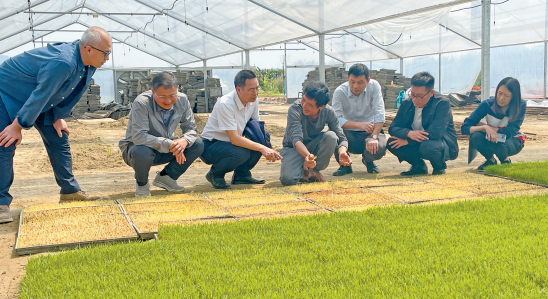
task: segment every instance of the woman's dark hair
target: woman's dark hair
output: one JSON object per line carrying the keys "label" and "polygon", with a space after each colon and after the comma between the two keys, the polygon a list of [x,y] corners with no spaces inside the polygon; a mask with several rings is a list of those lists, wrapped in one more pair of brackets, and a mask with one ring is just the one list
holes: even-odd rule
{"label": "woman's dark hair", "polygon": [[329,91],[327,87],[324,83],[318,82],[313,82],[308,84],[305,88],[303,93],[308,99],[312,99],[316,102],[316,106],[319,107],[326,105],[329,101],[330,100],[329,95],[328,96]]}
{"label": "woman's dark hair", "polygon": [[521,111],[521,93],[520,84],[518,80],[514,78],[510,77],[505,77],[507,78],[502,79],[497,86],[495,94],[495,100],[491,108],[493,112],[497,113],[502,114],[502,108],[496,100],[498,93],[499,89],[503,84],[512,94],[511,100],[508,106],[509,122],[515,121],[518,117]]}

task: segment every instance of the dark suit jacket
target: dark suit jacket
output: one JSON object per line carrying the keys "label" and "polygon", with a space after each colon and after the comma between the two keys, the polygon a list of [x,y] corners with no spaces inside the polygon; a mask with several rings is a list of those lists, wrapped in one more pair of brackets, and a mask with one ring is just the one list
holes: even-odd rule
{"label": "dark suit jacket", "polygon": [[[454,128],[453,119],[450,102],[446,97],[436,91],[427,104],[423,109],[422,116],[422,125],[425,131],[429,133],[429,140],[442,140],[446,146],[444,160],[452,160],[457,158],[459,148],[458,148],[456,132]],[[418,142],[407,138],[408,131],[412,130],[412,124],[414,119],[415,107],[411,99],[409,98],[403,101],[394,119],[389,128],[389,135],[408,140],[409,144],[415,144]]]}

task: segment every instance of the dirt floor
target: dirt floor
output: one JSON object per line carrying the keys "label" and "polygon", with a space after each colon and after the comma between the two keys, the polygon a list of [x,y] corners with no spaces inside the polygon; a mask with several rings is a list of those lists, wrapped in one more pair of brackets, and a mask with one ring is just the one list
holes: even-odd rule
{"label": "dirt floor", "polygon": [[[11,206],[14,222],[0,225],[0,298],[16,298],[20,281],[24,274],[24,267],[30,256],[17,256],[14,250],[20,212],[22,207],[27,205],[59,202],[59,188],[55,181],[44,146],[38,133],[34,128],[24,132],[22,144],[17,148],[15,158],[15,180],[10,190],[14,198]],[[134,196],[135,186],[132,169],[124,163],[117,145],[119,140],[124,136],[128,118],[115,121],[110,119],[70,121],[69,125],[75,176],[83,190],[92,194],[117,199]],[[515,162],[548,160],[548,117],[541,115],[528,115],[522,128],[527,134],[526,146],[521,153],[511,159]],[[285,129],[288,104],[280,104],[279,100],[269,99],[260,104],[261,117],[266,123],[266,129],[270,132],[274,148],[280,150]],[[214,190],[204,177],[209,167],[198,159],[180,179],[178,183],[185,186],[185,192],[210,191]],[[278,179],[281,161],[272,163],[262,159],[253,171],[254,176],[267,179],[266,187],[282,186]],[[473,169],[485,161],[480,156],[471,164],[467,165],[467,155],[468,141],[459,141],[460,147],[459,158],[448,162],[448,172],[462,172]],[[410,166],[406,163],[399,163],[397,158],[389,153],[377,163],[383,176],[396,175]],[[375,178],[373,174],[368,174],[358,155],[353,155],[353,174],[338,179],[363,178]],[[463,121],[474,108],[453,109],[455,121]],[[329,168],[322,172],[328,180],[336,179],[331,175],[338,167],[333,157]],[[200,133],[207,120],[207,114],[197,114],[196,119]],[[152,186],[151,190],[153,195],[168,194],[163,190]],[[152,169],[149,178],[153,178],[156,172],[161,170],[161,165]],[[396,115],[394,111],[387,111],[387,115]],[[238,186],[237,188],[249,188],[252,186]]]}

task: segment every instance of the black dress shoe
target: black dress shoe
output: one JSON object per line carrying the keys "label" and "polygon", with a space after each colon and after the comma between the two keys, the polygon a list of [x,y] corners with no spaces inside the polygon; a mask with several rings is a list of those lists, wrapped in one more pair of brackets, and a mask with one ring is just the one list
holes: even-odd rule
{"label": "black dress shoe", "polygon": [[333,173],[333,176],[341,176],[352,173],[352,168],[351,166],[347,166],[341,165],[338,170]]}
{"label": "black dress shoe", "polygon": [[420,164],[418,165],[412,165],[411,168],[407,171],[399,173],[403,176],[418,175],[423,175],[428,173],[428,169],[426,165],[424,164]]}
{"label": "black dress shoe", "polygon": [[442,175],[446,173],[445,169],[433,169],[432,175]]}
{"label": "black dress shoe", "polygon": [[253,177],[254,176],[244,177],[239,177],[233,176],[232,179],[231,183],[234,184],[265,184],[266,180]]}
{"label": "black dress shoe", "polygon": [[365,165],[366,163],[367,172],[370,173],[376,173],[376,174],[380,173],[380,171],[376,164],[373,162],[366,162]]}
{"label": "black dress shoe", "polygon": [[497,165],[497,161],[495,159],[494,163],[491,159],[487,159],[484,163],[477,168],[478,171],[484,171],[485,167],[493,165]]}
{"label": "black dress shoe", "polygon": [[205,177],[212,185],[215,189],[229,189],[230,187],[230,185],[226,183],[225,179],[223,178],[214,178],[210,171],[208,172]]}
{"label": "black dress shoe", "polygon": [[512,163],[510,158],[508,158],[505,160],[500,161],[501,164],[511,164]]}

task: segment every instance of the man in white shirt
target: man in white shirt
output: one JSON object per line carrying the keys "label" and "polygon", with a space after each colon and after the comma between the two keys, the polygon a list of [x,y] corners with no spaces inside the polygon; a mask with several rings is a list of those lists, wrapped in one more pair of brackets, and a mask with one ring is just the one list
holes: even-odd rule
{"label": "man in white shirt", "polygon": [[250,170],[257,164],[262,154],[268,161],[275,161],[282,158],[280,154],[264,145],[252,141],[243,137],[244,128],[250,119],[259,120],[258,104],[256,100],[260,89],[256,75],[251,70],[242,70],[235,76],[234,83],[236,89],[219,99],[212,112],[201,136],[204,143],[204,151],[201,157],[202,161],[212,166],[210,170],[206,175],[206,179],[217,189],[226,189],[231,187],[224,179],[226,173],[233,171],[232,184],[264,184],[265,180],[252,177]]}
{"label": "man in white shirt", "polygon": [[[354,65],[349,69],[348,76],[348,81],[339,86],[335,91],[333,97],[333,107],[339,119],[339,122],[349,143],[348,152],[355,154],[362,154],[362,161],[366,166],[368,173],[378,173],[380,172],[374,161],[381,159],[386,153],[386,136],[381,132],[385,119],[385,114],[384,103],[380,84],[375,80],[369,78],[369,69],[364,65],[360,63]],[[352,172],[352,167],[341,164],[340,168],[332,174],[335,176],[341,176]],[[338,153],[334,154],[338,162],[339,157]]]}

